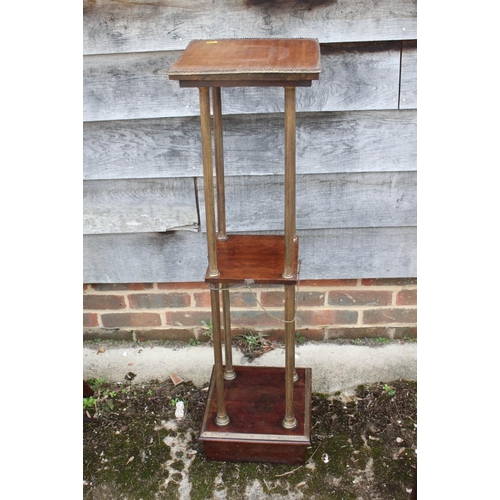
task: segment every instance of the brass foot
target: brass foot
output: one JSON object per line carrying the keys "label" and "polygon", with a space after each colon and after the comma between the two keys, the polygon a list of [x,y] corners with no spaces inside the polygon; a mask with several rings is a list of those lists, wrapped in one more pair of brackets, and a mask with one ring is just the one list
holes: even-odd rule
{"label": "brass foot", "polygon": [[216,425],[221,426],[225,426],[229,424],[230,422],[229,416],[226,413],[226,415],[222,417],[218,415],[216,416],[215,421]]}
{"label": "brass foot", "polygon": [[283,428],[288,429],[294,429],[296,426],[297,428],[297,421],[295,417],[290,418],[286,417],[285,417],[282,422],[282,424]]}
{"label": "brass foot", "polygon": [[229,370],[224,371],[224,372],[223,376],[225,380],[233,380],[235,379],[237,375],[234,369],[227,371]]}

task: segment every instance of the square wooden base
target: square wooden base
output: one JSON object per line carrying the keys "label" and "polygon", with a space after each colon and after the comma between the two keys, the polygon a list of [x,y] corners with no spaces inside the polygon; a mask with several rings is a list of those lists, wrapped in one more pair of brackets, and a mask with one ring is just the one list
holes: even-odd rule
{"label": "square wooden base", "polygon": [[282,428],[282,421],[285,415],[285,368],[267,367],[233,366],[238,376],[233,380],[224,380],[226,409],[231,423],[222,427],[215,424],[216,412],[216,391],[213,371],[199,439],[203,443],[206,460],[238,462],[264,462],[288,464],[305,464],[306,449],[311,446],[311,368],[295,368],[299,378],[294,384],[294,413],[298,423],[295,429],[289,430]]}

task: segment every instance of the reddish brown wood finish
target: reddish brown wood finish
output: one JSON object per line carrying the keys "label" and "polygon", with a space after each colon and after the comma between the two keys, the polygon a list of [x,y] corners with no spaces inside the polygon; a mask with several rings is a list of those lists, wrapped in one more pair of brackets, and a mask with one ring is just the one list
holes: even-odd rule
{"label": "reddish brown wood finish", "polygon": [[190,43],[179,58],[169,70],[169,79],[181,80],[181,86],[198,86],[234,86],[310,85],[311,80],[319,80],[320,66],[319,40],[313,39],[275,39],[239,39],[195,40]]}
{"label": "reddish brown wood finish", "polygon": [[216,392],[213,376],[211,383],[199,439],[203,442],[205,455],[208,460],[264,462],[294,464],[304,463],[307,449],[311,444],[310,426],[311,400],[311,368],[297,368],[299,379],[294,385],[294,410],[298,423],[295,429],[287,430],[283,428],[282,421],[285,410],[285,368],[234,366],[237,376],[234,380],[224,382],[226,407],[230,420],[229,425],[222,427],[215,425],[215,418],[217,413]]}
{"label": "reddish brown wood finish", "polygon": [[217,258],[219,275],[215,277],[209,276],[207,271],[205,282],[218,283],[222,282],[231,283],[241,283],[248,279],[252,279],[256,284],[293,284],[297,282],[298,251],[298,236],[294,242],[294,253],[293,278],[283,278],[285,245],[284,247],[284,235],[232,235],[224,241],[217,240]]}

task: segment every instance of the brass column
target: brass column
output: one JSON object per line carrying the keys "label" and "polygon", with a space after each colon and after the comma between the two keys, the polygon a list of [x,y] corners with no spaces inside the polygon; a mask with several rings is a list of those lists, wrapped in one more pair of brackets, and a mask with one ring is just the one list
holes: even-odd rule
{"label": "brass column", "polygon": [[235,379],[237,375],[233,367],[232,360],[232,342],[231,331],[230,308],[230,302],[229,291],[227,288],[228,284],[223,282],[222,299],[223,320],[225,355],[225,360],[224,379],[229,380]]}
{"label": "brass column", "polygon": [[293,278],[294,248],[294,242],[296,238],[296,209],[295,205],[296,193],[295,181],[296,169],[295,161],[296,157],[296,98],[295,87],[285,87],[285,105],[284,122],[285,156],[285,173],[284,177],[285,187],[285,217],[284,232],[285,244],[284,267],[283,278]]}
{"label": "brass column", "polygon": [[[214,141],[217,199],[217,240],[226,241],[228,237],[226,230],[225,195],[224,161],[223,144],[222,110],[221,99],[221,87],[212,87],[213,109]],[[224,379],[231,380],[236,377],[236,373],[233,368],[232,359],[232,349],[229,290],[227,290],[228,284],[223,282],[222,287],[222,303],[225,355],[225,360]]]}
{"label": "brass column", "polygon": [[213,177],[211,124],[210,121],[210,99],[209,88],[205,87],[199,87],[200,107],[201,133],[204,182],[207,240],[209,268],[208,275],[213,277],[218,276],[216,245],[215,228],[214,188]]}
{"label": "brass column", "polygon": [[[283,278],[290,278],[294,277],[294,243],[296,239],[296,190],[295,186],[296,164],[296,96],[295,87],[285,87],[285,111],[284,115],[285,127],[285,219],[284,238],[285,242],[284,267]],[[295,284],[285,284],[285,386],[286,412],[282,424],[285,429],[293,429],[298,425],[293,410],[293,384],[297,377],[295,370]]]}
{"label": "brass column", "polygon": [[293,321],[295,313],[294,302],[295,304],[295,285],[291,284],[285,284],[285,321],[287,321],[285,324],[285,393],[286,409],[285,416],[282,422],[283,427],[287,429],[294,429],[297,425],[297,421],[294,415],[293,406],[293,398],[295,367],[295,322]]}
{"label": "brass column", "polygon": [[[213,180],[212,145],[210,114],[210,98],[209,87],[199,87],[201,131],[203,166],[206,219],[208,258],[208,276],[218,276],[215,229],[214,185]],[[230,420],[225,409],[224,390],[224,383],[222,365],[221,332],[220,315],[219,285],[211,286],[210,290],[213,332],[215,379],[215,384],[217,396],[217,415],[215,421],[217,425],[222,426],[228,425]]]}
{"label": "brass column", "polygon": [[221,87],[212,87],[213,105],[214,140],[215,152],[216,181],[217,191],[217,222],[218,224],[217,239],[223,241],[228,239],[226,231],[225,200],[224,164],[223,149],[222,109],[221,106]]}
{"label": "brass column", "polygon": [[215,423],[220,426],[224,426],[229,424],[230,420],[225,408],[224,382],[222,364],[221,336],[219,290],[219,285],[211,285],[210,293],[211,297],[212,322],[213,328],[214,359],[215,361],[215,381],[217,401],[217,414],[215,419]]}

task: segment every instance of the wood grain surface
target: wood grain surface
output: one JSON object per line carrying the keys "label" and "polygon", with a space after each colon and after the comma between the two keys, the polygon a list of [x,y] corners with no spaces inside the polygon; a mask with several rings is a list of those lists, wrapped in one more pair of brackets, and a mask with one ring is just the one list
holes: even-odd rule
{"label": "wood grain surface", "polygon": [[84,0],[83,29],[83,42],[84,54],[126,53],[171,50],[183,50],[191,40],[209,38],[316,37],[323,43],[356,42],[361,41],[415,39],[417,35],[417,0],[337,0],[333,2],[321,0],[233,0],[229,3],[225,0],[152,0],[142,1]]}

